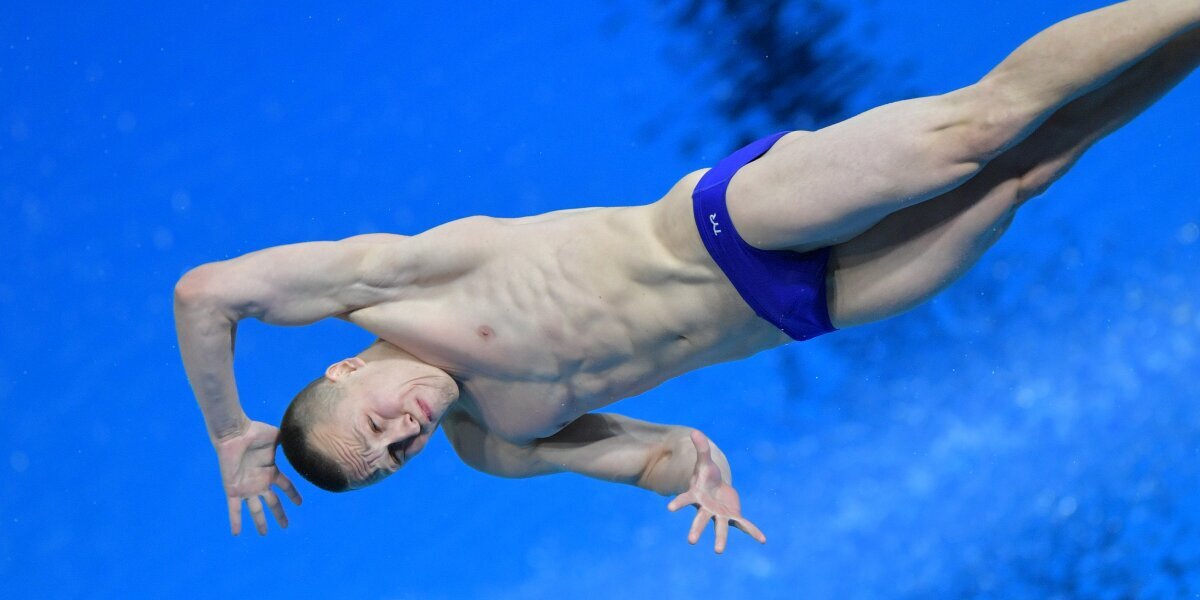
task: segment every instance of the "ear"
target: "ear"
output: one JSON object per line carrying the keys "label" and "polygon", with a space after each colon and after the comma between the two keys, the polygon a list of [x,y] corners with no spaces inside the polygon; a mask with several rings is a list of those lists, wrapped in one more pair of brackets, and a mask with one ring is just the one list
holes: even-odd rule
{"label": "ear", "polygon": [[325,377],[331,381],[335,382],[347,376],[351,373],[365,366],[365,361],[358,357],[351,357],[330,365],[325,372]]}

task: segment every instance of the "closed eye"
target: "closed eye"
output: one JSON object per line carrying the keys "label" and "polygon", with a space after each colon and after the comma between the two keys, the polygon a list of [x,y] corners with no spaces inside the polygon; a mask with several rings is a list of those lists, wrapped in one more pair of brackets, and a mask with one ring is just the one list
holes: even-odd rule
{"label": "closed eye", "polygon": [[377,424],[373,418],[368,417],[369,424],[371,429],[376,433],[381,433],[381,428]]}

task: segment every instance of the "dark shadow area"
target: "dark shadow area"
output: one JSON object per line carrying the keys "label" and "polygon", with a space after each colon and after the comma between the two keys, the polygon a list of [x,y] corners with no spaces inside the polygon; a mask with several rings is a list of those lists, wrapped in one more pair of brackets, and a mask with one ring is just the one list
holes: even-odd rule
{"label": "dark shadow area", "polygon": [[[881,70],[877,62],[855,47],[848,34],[846,9],[823,0],[660,0],[672,25],[679,30],[678,43],[666,49],[668,61],[693,80],[697,98],[709,102],[724,124],[722,137],[728,137],[731,146],[739,146],[774,130],[819,128],[847,117],[862,91],[880,78]],[[694,152],[703,139],[713,138],[712,132],[688,132],[683,141],[683,151]]]}

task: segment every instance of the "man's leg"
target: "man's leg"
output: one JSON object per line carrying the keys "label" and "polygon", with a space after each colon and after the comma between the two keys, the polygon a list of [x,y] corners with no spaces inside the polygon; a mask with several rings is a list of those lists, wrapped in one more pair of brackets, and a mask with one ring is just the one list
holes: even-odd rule
{"label": "man's leg", "polygon": [[730,182],[727,202],[731,216],[745,240],[759,248],[803,250],[840,243],[862,233],[891,213],[952,190],[976,175],[987,163],[1024,139],[1045,119],[1068,102],[1104,84],[1172,38],[1200,24],[1200,3],[1196,0],[1131,0],[1065,20],[1030,39],[977,84],[940,96],[915,99],[883,106],[819,131],[788,134],[763,157],[742,169]]}
{"label": "man's leg", "polygon": [[837,327],[847,327],[887,318],[922,303],[966,272],[1005,231],[1021,203],[1044,192],[1056,180],[1064,174],[1093,144],[1130,121],[1186,77],[1200,62],[1200,28],[1179,36],[1105,86],[1085,95],[1058,111],[1024,141],[990,162],[978,176],[944,195],[894,213],[863,234],[833,249],[830,264],[828,294],[831,315]]}

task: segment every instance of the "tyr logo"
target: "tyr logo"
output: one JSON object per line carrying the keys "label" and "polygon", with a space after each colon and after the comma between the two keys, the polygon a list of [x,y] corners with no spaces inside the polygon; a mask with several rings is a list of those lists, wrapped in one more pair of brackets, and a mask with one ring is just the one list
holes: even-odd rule
{"label": "tyr logo", "polygon": [[719,235],[722,231],[719,227],[719,223],[717,221],[717,214],[713,213],[709,217],[715,235]]}

